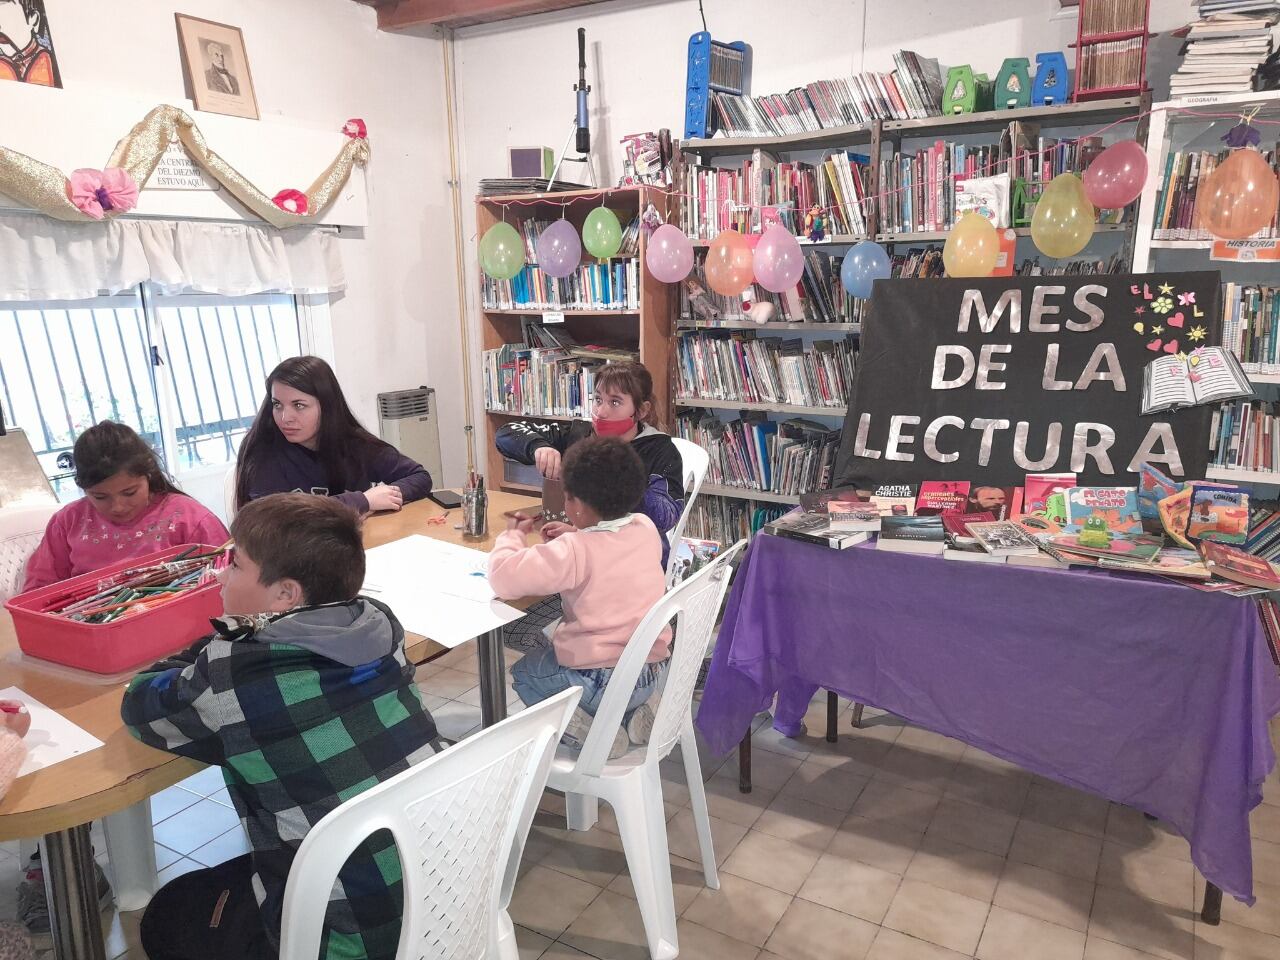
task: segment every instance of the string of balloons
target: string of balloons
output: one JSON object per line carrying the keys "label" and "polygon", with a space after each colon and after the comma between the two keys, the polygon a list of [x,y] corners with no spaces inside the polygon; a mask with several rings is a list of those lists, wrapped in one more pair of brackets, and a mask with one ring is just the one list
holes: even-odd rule
{"label": "string of balloons", "polygon": [[[1071,257],[1083,250],[1095,232],[1096,208],[1120,209],[1138,199],[1148,175],[1148,162],[1144,148],[1131,138],[1108,146],[1093,159],[1082,176],[1063,172],[1048,182],[1036,202],[1029,231],[1040,252],[1055,258]],[[1196,199],[1199,223],[1217,238],[1245,239],[1274,221],[1280,194],[1276,172],[1258,150],[1261,136],[1254,124],[1280,125],[1280,121],[1258,120],[1254,108],[1223,138],[1231,152],[1201,183]],[[754,282],[776,294],[795,287],[804,273],[804,255],[796,235],[776,222],[757,235],[746,236],[734,228],[720,231],[709,246],[703,270],[709,287],[724,296],[738,296]],[[600,196],[602,205],[590,210],[580,233],[564,215],[541,232],[534,246],[538,265],[546,275],[557,278],[570,277],[581,264],[583,248],[600,260],[616,255],[622,244],[622,227],[615,213],[604,205],[606,191],[576,197],[577,201]],[[945,238],[942,256],[947,275],[954,277],[987,277],[995,267],[1001,242],[996,227],[980,214],[972,210],[960,216]],[[544,204],[544,200],[510,200],[502,205],[504,219],[487,230],[480,240],[480,262],[486,274],[501,281],[514,278],[525,266],[525,246],[517,230],[505,221],[505,207]],[[651,275],[663,283],[677,283],[688,277],[694,266],[693,243],[678,226],[665,222],[650,235],[644,260]],[[890,277],[892,261],[882,245],[866,239],[848,249],[841,266],[841,283],[850,296],[868,298],[875,280]],[[1160,107],[1130,116],[1044,150],[1021,152],[1020,157],[1037,157],[1162,110],[1211,119],[1237,119],[1236,114],[1212,113],[1177,107]],[[974,171],[949,175],[955,181],[994,171],[1007,161],[999,160]],[[911,188],[906,185],[861,198],[868,205]],[[756,208],[730,199],[723,202],[738,211]],[[676,190],[664,190],[668,198],[693,198]]]}

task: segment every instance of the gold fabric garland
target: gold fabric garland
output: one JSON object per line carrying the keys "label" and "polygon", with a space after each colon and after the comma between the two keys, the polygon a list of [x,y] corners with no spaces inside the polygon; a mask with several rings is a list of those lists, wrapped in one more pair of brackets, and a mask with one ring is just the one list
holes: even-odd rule
{"label": "gold fabric garland", "polygon": [[[118,143],[104,167],[121,167],[129,172],[141,192],[175,134],[195,162],[257,217],[280,229],[315,221],[331,204],[348,179],[354,166],[365,166],[371,154],[368,139],[349,139],[335,158],[306,191],[309,212],[295,215],[275,206],[271,197],[254,185],[207,145],[203,136],[187,112],[168,104],[155,107]],[[79,210],[68,197],[68,178],[61,170],[5,147],[0,147],[0,192],[48,216],[64,221],[97,222]]]}

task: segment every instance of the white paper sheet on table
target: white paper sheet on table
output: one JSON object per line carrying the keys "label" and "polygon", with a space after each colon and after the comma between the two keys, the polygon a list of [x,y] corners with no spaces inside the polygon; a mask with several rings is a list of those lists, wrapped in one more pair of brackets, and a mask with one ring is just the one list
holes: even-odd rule
{"label": "white paper sheet on table", "polygon": [[14,700],[24,703],[31,715],[31,727],[24,740],[28,753],[16,776],[20,777],[103,746],[103,742],[55,711],[36,700],[16,686],[0,690],[0,699]]}
{"label": "white paper sheet on table", "polygon": [[365,593],[388,605],[406,629],[451,648],[521,617],[523,612],[497,600],[486,576],[488,553],[418,535],[413,535],[366,551]]}

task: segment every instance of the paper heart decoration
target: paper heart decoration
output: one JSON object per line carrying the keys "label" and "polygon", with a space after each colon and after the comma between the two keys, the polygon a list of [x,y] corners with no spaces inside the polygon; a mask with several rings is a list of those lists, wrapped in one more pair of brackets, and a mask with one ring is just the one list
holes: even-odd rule
{"label": "paper heart decoration", "polygon": [[1189,372],[1189,378],[1192,383],[1198,383],[1201,379],[1200,375],[1195,372]]}
{"label": "paper heart decoration", "polygon": [[1133,324],[1133,328],[1137,333],[1142,334],[1145,329],[1145,324],[1141,322],[1137,322]]}
{"label": "paper heart decoration", "polygon": [[1165,353],[1170,354],[1176,354],[1179,349],[1179,342],[1176,340],[1170,340],[1163,348]]}
{"label": "paper heart decoration", "polygon": [[1180,311],[1165,319],[1167,324],[1172,327],[1182,328],[1184,325],[1184,314]]}
{"label": "paper heart decoration", "polygon": [[1148,343],[1145,347],[1152,352],[1159,352],[1162,345],[1160,338],[1156,338]]}

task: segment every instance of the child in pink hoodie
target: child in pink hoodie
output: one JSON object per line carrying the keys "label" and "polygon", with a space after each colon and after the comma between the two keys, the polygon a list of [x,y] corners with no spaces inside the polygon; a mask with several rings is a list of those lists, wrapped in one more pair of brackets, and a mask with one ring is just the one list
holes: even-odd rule
{"label": "child in pink hoodie", "polygon": [[[665,591],[660,534],[646,515],[629,512],[642,495],[647,480],[641,460],[629,445],[615,438],[582,439],[565,453],[562,464],[566,512],[575,527],[547,542],[526,547],[525,538],[532,528],[533,518],[513,518],[496,542],[489,559],[489,581],[500,597],[561,594],[564,618],[550,628],[547,646],[526,655],[511,668],[513,687],[528,706],[575,685],[584,692],[564,738],[569,745],[580,748],[611,675],[636,627]],[[657,638],[633,692],[610,756],[617,757],[633,743],[645,742],[653,716],[648,701],[670,653],[670,628]]]}

